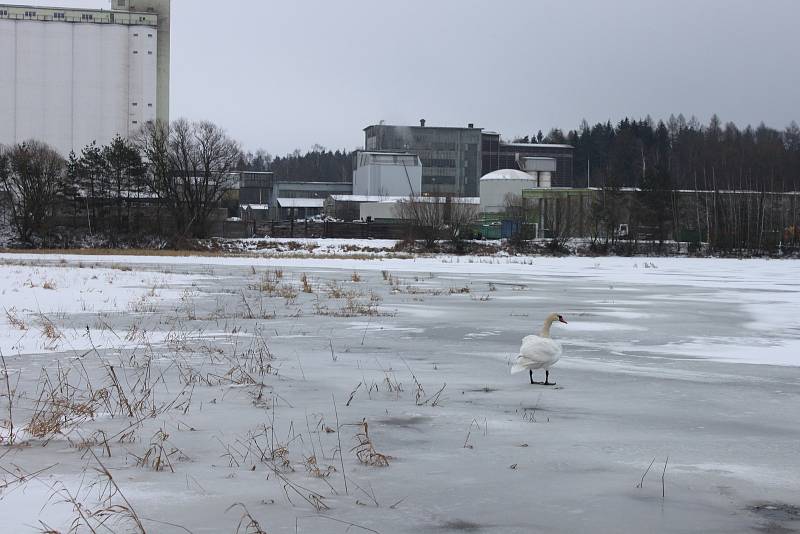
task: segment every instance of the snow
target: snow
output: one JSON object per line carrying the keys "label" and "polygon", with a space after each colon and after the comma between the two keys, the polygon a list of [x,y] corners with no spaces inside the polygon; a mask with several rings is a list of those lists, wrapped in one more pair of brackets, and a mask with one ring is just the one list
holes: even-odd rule
{"label": "snow", "polygon": [[324,199],[304,198],[278,198],[277,201],[278,205],[283,208],[324,208]]}
{"label": "snow", "polygon": [[[391,196],[346,195],[332,195],[331,198],[338,202],[373,203],[396,203],[409,201],[409,197]],[[449,198],[441,197],[414,197],[414,200],[418,202],[444,203],[449,202],[463,204],[469,204],[480,205],[480,197],[453,197]]]}
{"label": "snow", "polygon": [[[74,511],[51,494],[62,483],[90,507],[99,499],[85,489],[97,479],[97,463],[81,444],[102,430],[109,438],[133,425],[132,439],[110,439],[111,457],[100,447],[92,447],[151,532],[186,532],[152,520],[181,525],[193,532],[235,532],[241,513],[228,507],[242,502],[268,533],[364,532],[363,527],[382,533],[455,532],[740,532],[797,530],[797,516],[763,516],[757,506],[797,506],[800,429],[796,407],[800,398],[800,289],[792,261],[647,258],[621,258],[427,257],[330,260],[326,258],[70,256],[24,254],[0,256],[1,303],[29,326],[29,340],[14,346],[13,327],[2,308],[0,344],[18,400],[14,408],[16,435],[31,447],[0,447],[0,507],[0,532],[26,532],[39,520],[67,532]],[[169,407],[141,420],[105,408],[69,426],[50,441],[31,438],[27,425],[45,371],[51,379],[66,371],[77,390],[107,388],[110,364],[133,399],[144,375],[152,376],[152,399]],[[559,387],[543,389],[509,373],[522,337],[539,331],[544,317],[556,310],[570,322],[552,327],[565,352],[550,376]],[[361,464],[352,450],[360,423],[366,419],[375,450],[390,456],[387,468]],[[174,473],[136,465],[160,431],[166,433]],[[70,340],[51,348],[41,346],[43,316]],[[318,512],[291,487],[322,496],[329,509]],[[0,436],[9,439],[7,394],[0,396]],[[263,377],[253,354],[266,345],[273,358]],[[19,486],[10,476],[18,470],[44,473]],[[323,480],[302,464],[312,455],[328,475]],[[264,387],[237,380],[245,371]],[[284,287],[273,292],[257,289],[273,282]],[[654,457],[656,461],[641,487],[637,486]],[[301,292],[304,273],[313,292]]]}
{"label": "snow", "polygon": [[500,170],[497,170],[483,176],[480,180],[481,182],[486,181],[500,180],[505,181],[521,181],[538,183],[538,179],[535,177],[523,171],[515,169],[504,169]]}

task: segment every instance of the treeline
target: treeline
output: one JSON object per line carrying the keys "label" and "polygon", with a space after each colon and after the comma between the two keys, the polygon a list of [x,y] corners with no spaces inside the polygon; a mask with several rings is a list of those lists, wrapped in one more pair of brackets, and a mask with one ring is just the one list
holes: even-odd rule
{"label": "treeline", "polygon": [[711,252],[743,254],[772,253],[780,246],[797,245],[798,197],[789,193],[800,191],[800,128],[794,121],[783,131],[764,126],[740,128],[732,122],[723,124],[715,114],[706,126],[680,115],[663,121],[624,119],[614,126],[609,122],[590,126],[585,120],[579,129],[566,132],[555,129],[544,135],[540,132],[531,138],[521,138],[518,142],[565,143],[575,146],[575,187],[590,185],[601,189],[589,209],[583,211],[588,217],[589,233],[601,251],[616,247],[617,241],[623,241],[626,249],[636,248],[637,239],[655,240],[662,245],[666,241],[692,240],[698,249],[705,242]]}
{"label": "treeline", "polygon": [[273,172],[277,178],[286,181],[348,182],[352,180],[353,162],[353,153],[340,150],[332,151],[318,145],[314,145],[311,150],[304,153],[298,150],[284,156],[273,157],[266,151],[262,149],[254,153],[248,152],[243,154],[238,165],[240,170],[260,172]]}
{"label": "treeline", "polygon": [[609,122],[590,125],[585,121],[578,129],[567,132],[554,128],[545,136],[540,132],[531,138],[521,138],[521,142],[567,143],[575,146],[575,186],[586,184],[610,189],[627,187],[644,189],[655,186],[669,190],[742,191],[800,191],[800,128],[795,121],[782,131],[764,126],[739,128],[734,122],[723,123],[715,114],[706,126],[693,117],[687,121],[683,115],[672,116],[666,121],[655,122],[649,117],[641,120],[625,119],[614,125]]}
{"label": "treeline", "polygon": [[187,239],[207,237],[213,215],[235,183],[231,173],[236,170],[242,154],[239,144],[228,136],[220,127],[212,123],[178,120],[170,124],[156,122],[146,125],[131,141],[117,137],[104,147],[92,143],[79,154],[72,154],[66,159],[46,144],[35,140],[0,149],[0,185],[5,192],[4,202],[20,241],[33,245],[49,245],[65,242],[64,233],[104,236],[113,245],[134,241],[149,232],[177,243]]}

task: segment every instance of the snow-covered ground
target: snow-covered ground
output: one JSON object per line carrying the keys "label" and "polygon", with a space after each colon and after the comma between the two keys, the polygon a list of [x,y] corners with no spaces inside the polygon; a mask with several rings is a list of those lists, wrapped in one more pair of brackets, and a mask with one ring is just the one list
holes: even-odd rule
{"label": "snow-covered ground", "polygon": [[[0,255],[0,346],[8,368],[9,388],[0,374],[0,532],[36,532],[40,520],[62,532],[81,517],[67,501],[81,502],[84,517],[116,503],[110,518],[115,532],[135,531],[131,507],[148,532],[235,532],[245,506],[267,533],[380,532],[787,532],[800,528],[800,414],[800,286],[793,261],[608,258],[441,257],[368,260]],[[539,331],[541,321],[553,310],[564,314],[571,324],[553,329],[566,354],[554,371],[557,388],[532,386],[508,371],[521,337]],[[98,469],[107,468],[121,492],[111,495]]]}

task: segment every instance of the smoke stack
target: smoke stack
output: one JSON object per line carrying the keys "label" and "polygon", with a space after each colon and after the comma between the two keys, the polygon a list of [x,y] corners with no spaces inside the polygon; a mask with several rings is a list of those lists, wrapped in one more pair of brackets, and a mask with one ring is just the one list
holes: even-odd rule
{"label": "smoke stack", "polygon": [[469,129],[473,129],[474,128],[474,124],[473,123],[469,123],[468,126]]}
{"label": "smoke stack", "polygon": [[421,119],[420,122],[420,126],[424,128],[426,125],[426,121],[425,119]]}

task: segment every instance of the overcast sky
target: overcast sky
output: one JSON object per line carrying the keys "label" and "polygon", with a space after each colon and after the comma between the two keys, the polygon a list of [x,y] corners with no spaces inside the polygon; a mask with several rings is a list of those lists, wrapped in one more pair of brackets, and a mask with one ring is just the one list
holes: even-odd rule
{"label": "overcast sky", "polygon": [[[318,144],[331,148],[355,148],[363,144],[362,128],[373,123],[414,124],[425,117],[430,125],[465,125],[470,122],[510,137],[558,127],[566,130],[577,127],[582,119],[592,122],[650,115],[657,120],[681,112],[706,122],[713,112],[742,125],[762,122],[781,129],[800,116],[800,0],[412,0],[390,2],[385,0],[172,0],[172,118],[209,119],[222,125],[248,149],[280,154]],[[107,0],[49,0],[32,4],[108,7]]]}

